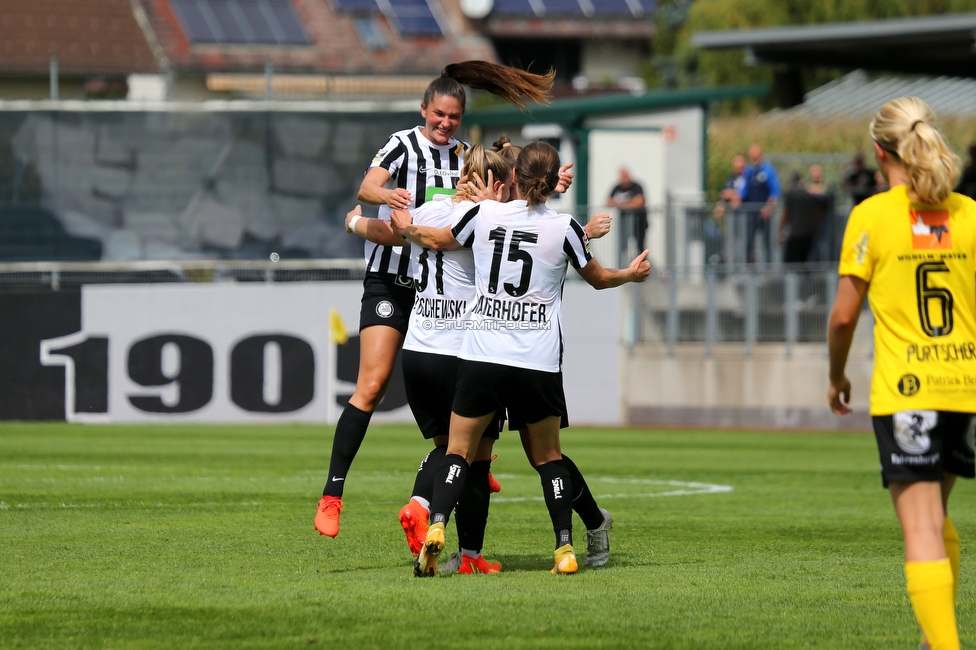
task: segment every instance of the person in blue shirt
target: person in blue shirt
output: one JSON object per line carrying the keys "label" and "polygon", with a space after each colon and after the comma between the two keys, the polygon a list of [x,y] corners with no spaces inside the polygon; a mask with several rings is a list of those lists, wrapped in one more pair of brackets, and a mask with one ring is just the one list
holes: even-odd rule
{"label": "person in blue shirt", "polygon": [[742,208],[746,215],[747,228],[746,247],[747,259],[749,263],[755,263],[755,237],[758,231],[762,229],[764,260],[767,264],[771,262],[771,226],[770,222],[775,206],[781,195],[779,179],[775,170],[771,164],[763,159],[763,152],[760,145],[754,143],[749,149],[750,164],[746,167],[740,193]]}

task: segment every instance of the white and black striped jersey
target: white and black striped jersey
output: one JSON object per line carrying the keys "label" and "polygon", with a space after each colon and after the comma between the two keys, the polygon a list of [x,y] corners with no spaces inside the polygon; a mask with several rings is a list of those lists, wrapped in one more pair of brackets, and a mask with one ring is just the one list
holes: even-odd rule
{"label": "white and black striped jersey", "polygon": [[463,359],[501,364],[547,372],[560,372],[562,346],[561,323],[561,295],[568,262],[576,268],[583,268],[592,257],[585,231],[570,215],[557,213],[544,205],[528,206],[523,199],[503,204],[491,201],[482,202],[464,214],[451,229],[460,244],[473,248],[476,273],[476,300],[459,356]]}
{"label": "white and black striped jersey", "polygon": [[[416,296],[403,347],[418,352],[458,356],[464,336],[463,322],[468,320],[475,303],[475,270],[473,252],[466,248],[450,251],[436,251],[414,245],[410,249],[410,267],[415,281]],[[476,205],[468,200],[456,203],[452,200],[433,200],[412,211],[413,223],[438,228],[453,226],[457,219]]]}
{"label": "white and black striped jersey", "polygon": [[[463,158],[466,145],[453,137],[447,145],[439,146],[432,143],[422,134],[423,128],[418,126],[411,129],[395,132],[373,158],[370,168],[380,167],[390,172],[389,186],[407,189],[414,199],[414,209],[423,205],[438,188],[450,190],[456,188],[463,164]],[[408,277],[407,260],[404,250],[407,246],[381,246],[367,241],[365,245],[365,257],[367,261],[366,272],[388,273],[404,277]],[[379,218],[388,221],[391,210],[387,205],[380,205],[378,213]]]}

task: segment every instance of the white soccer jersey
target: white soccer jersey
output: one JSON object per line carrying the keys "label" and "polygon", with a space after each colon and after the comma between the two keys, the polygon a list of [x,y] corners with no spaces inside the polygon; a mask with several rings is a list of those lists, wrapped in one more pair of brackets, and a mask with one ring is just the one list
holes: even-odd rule
{"label": "white soccer jersey", "polygon": [[[397,188],[408,189],[414,200],[414,208],[421,207],[428,199],[428,193],[436,192],[436,188],[451,190],[457,186],[463,164],[463,157],[466,145],[453,137],[447,145],[439,146],[432,143],[422,134],[423,128],[418,126],[411,129],[395,132],[373,158],[370,168],[380,167],[390,172],[390,183]],[[367,241],[365,245],[365,257],[367,261],[367,272],[388,273],[408,277],[406,246],[381,246]],[[379,218],[388,221],[391,210],[387,205],[380,205],[378,214]]]}
{"label": "white soccer jersey", "polygon": [[458,241],[473,250],[476,270],[476,301],[459,356],[463,359],[493,363],[549,372],[559,372],[562,352],[561,319],[561,295],[568,262],[576,268],[583,268],[592,257],[584,230],[570,215],[557,213],[544,205],[528,206],[523,199],[503,204],[486,200],[463,215],[451,230]]}
{"label": "white soccer jersey", "polygon": [[[469,319],[475,303],[475,271],[473,254],[468,248],[439,252],[413,245],[410,249],[410,266],[417,292],[404,343],[402,348],[419,352],[457,356],[464,336],[463,322]],[[452,226],[463,215],[476,206],[471,201],[433,200],[412,211],[414,224],[439,228]]]}

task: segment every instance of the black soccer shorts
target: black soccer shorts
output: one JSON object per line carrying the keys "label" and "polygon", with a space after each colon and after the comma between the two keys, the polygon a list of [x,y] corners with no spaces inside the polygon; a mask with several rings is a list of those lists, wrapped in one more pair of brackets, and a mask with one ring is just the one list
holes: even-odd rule
{"label": "black soccer shorts", "polygon": [[[508,427],[509,431],[516,431],[526,427],[526,421],[514,420],[509,413],[508,422]],[[569,427],[569,423],[568,414],[565,408],[561,416],[560,429],[564,429]],[[560,390],[562,390],[562,398],[563,404],[566,404],[564,388],[562,378],[562,372],[559,373],[560,379]]]}
{"label": "black soccer shorts", "polygon": [[[407,401],[424,438],[429,439],[442,435],[449,435],[450,421],[455,392],[460,361],[456,356],[444,355],[407,350],[402,350],[402,365]],[[501,428],[504,421],[504,411],[501,411],[488,425],[482,436],[498,441]]]}
{"label": "black soccer shorts", "polygon": [[500,412],[506,409],[510,422],[532,424],[551,416],[563,416],[566,412],[566,407],[561,374],[490,363],[466,360],[461,359],[453,408],[454,412],[464,417],[478,417],[492,411]]}
{"label": "black soccer shorts", "polygon": [[391,327],[404,334],[406,333],[410,315],[413,305],[416,291],[412,281],[393,274],[367,273],[364,280],[364,291],[361,302],[360,331],[374,325],[383,325]]}
{"label": "black soccer shorts", "polygon": [[903,411],[884,416],[873,416],[872,420],[880,456],[883,485],[887,487],[892,482],[941,481],[944,472],[967,478],[976,476],[974,469],[974,443],[976,439],[976,418],[973,414],[956,412],[919,410],[921,411]]}

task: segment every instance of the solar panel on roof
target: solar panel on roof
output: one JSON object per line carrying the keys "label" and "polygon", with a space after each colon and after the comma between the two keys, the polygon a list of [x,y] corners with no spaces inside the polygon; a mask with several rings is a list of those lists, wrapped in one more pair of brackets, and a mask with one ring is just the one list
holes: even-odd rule
{"label": "solar panel on roof", "polygon": [[603,18],[624,18],[652,16],[655,4],[655,0],[495,0],[492,11],[493,15],[508,15],[529,16],[536,15],[535,6],[546,8],[543,15]]}
{"label": "solar panel on roof", "polygon": [[336,10],[352,12],[380,12],[380,8],[375,0],[331,0]]}
{"label": "solar panel on roof", "polygon": [[247,42],[260,43],[273,43],[278,41],[274,30],[268,22],[260,5],[256,3],[249,3],[241,3],[240,8],[248,30],[251,35],[251,39]]}
{"label": "solar panel on roof", "polygon": [[170,0],[188,39],[194,43],[259,44],[288,45],[308,45],[310,41],[288,0]]}
{"label": "solar panel on roof", "polygon": [[420,16],[406,16],[396,15],[395,20],[398,32],[405,35],[416,36],[441,36],[443,32],[436,20],[432,16],[428,17]]}
{"label": "solar panel on roof", "polygon": [[211,43],[216,42],[214,34],[213,18],[205,15],[195,0],[170,0],[182,24],[183,30],[189,40],[195,43]]}
{"label": "solar panel on roof", "polygon": [[387,0],[392,14],[391,18],[401,34],[418,36],[427,35],[436,36],[443,35],[443,31],[426,0]]}
{"label": "solar panel on roof", "polygon": [[647,8],[638,0],[607,0],[590,0],[594,10],[594,16],[598,17],[607,16],[615,16],[630,17],[638,14],[638,16],[647,14]]}
{"label": "solar panel on roof", "polygon": [[528,0],[495,0],[492,14],[522,15],[535,15],[532,6]]}
{"label": "solar panel on roof", "polygon": [[290,3],[271,3],[268,8],[276,18],[278,25],[282,30],[281,39],[286,44],[309,44],[310,42],[300,21],[290,5]]}
{"label": "solar panel on roof", "polygon": [[235,14],[234,10],[239,8],[226,2],[213,2],[209,4],[209,8],[217,23],[222,37],[218,39],[218,42],[238,43],[244,43],[253,42],[253,39],[248,37],[245,33],[246,23],[242,24]]}
{"label": "solar panel on roof", "polygon": [[546,15],[570,15],[583,16],[583,11],[578,0],[542,0],[546,10]]}

